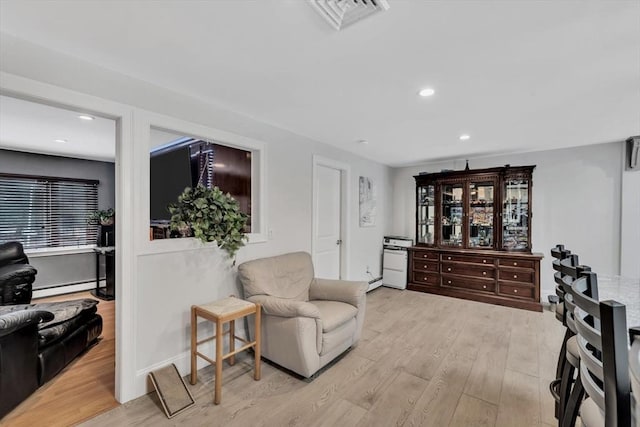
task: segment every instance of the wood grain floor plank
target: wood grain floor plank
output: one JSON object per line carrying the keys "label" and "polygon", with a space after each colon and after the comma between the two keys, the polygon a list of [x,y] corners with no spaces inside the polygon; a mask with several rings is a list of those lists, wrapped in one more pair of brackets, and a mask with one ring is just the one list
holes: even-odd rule
{"label": "wood grain floor plank", "polygon": [[429,382],[423,379],[400,371],[384,392],[362,419],[358,425],[364,427],[376,425],[383,426],[401,426],[409,415],[418,398],[423,393]]}
{"label": "wood grain floor plank", "polygon": [[495,424],[498,410],[498,406],[465,394],[462,394],[451,421],[448,427],[493,427]]}
{"label": "wood grain floor plank", "polygon": [[480,345],[477,357],[474,363],[468,379],[465,385],[464,392],[469,395],[497,405],[499,402],[503,379],[506,366],[511,332],[508,323],[500,322],[495,322],[492,327],[484,336]]}
{"label": "wood grain floor plank", "polygon": [[524,427],[541,425],[540,412],[539,386],[537,377],[527,375],[518,371],[507,369],[505,373],[504,378],[496,423],[496,427],[508,427],[519,426]]}
{"label": "wood grain floor plank", "polygon": [[448,425],[456,409],[460,397],[462,393],[472,366],[478,351],[478,337],[483,336],[483,329],[480,323],[465,321],[462,330],[433,377],[425,391],[419,399],[406,422],[406,426],[433,426],[438,427]]}
{"label": "wood grain floor plank", "polygon": [[316,427],[355,426],[360,422],[367,412],[366,410],[343,399],[338,399],[328,406],[324,414],[315,421],[308,425],[311,427]]}

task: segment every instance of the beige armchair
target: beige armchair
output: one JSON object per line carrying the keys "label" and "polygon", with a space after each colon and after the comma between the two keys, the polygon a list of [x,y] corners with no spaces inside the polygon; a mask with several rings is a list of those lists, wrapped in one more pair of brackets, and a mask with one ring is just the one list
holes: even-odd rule
{"label": "beige armchair", "polygon": [[362,282],[314,278],[313,266],[310,255],[305,252],[297,252],[245,262],[238,267],[239,276],[248,300],[262,305],[262,355],[277,364],[308,378],[349,348],[356,345],[360,337],[364,320],[367,283]]}

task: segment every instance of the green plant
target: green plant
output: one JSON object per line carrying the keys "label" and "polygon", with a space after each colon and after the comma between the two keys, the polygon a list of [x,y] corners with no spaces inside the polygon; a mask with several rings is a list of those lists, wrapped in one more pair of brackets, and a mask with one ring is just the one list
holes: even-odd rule
{"label": "green plant", "polygon": [[205,242],[217,242],[218,247],[225,250],[233,258],[238,249],[243,246],[248,237],[243,232],[248,219],[248,215],[240,211],[239,203],[228,194],[223,193],[218,187],[209,188],[199,185],[194,188],[187,187],[178,198],[178,203],[168,205],[168,209],[171,214],[170,229],[182,232],[189,229],[193,236]]}
{"label": "green plant", "polygon": [[97,210],[88,215],[87,221],[90,224],[113,225],[115,214],[114,208],[110,208],[106,210]]}

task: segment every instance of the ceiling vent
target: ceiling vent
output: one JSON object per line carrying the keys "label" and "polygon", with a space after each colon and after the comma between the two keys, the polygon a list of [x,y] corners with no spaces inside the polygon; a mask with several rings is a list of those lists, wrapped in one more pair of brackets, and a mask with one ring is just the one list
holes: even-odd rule
{"label": "ceiling vent", "polygon": [[316,9],[335,29],[339,30],[353,23],[376,13],[385,11],[389,9],[389,5],[386,0],[310,0],[313,5]]}

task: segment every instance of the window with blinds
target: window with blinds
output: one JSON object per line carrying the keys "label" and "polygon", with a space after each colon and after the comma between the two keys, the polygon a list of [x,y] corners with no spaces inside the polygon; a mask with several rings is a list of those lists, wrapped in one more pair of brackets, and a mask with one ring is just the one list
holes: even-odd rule
{"label": "window with blinds", "polygon": [[98,209],[98,181],[61,178],[0,174],[0,242],[19,241],[27,249],[56,248],[95,245],[97,236],[97,225],[87,223],[88,215]]}

